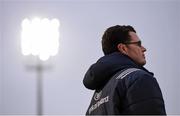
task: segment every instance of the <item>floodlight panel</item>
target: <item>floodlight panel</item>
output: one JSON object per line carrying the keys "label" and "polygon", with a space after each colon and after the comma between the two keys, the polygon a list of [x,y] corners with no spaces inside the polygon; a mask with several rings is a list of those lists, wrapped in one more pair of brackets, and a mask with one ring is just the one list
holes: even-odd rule
{"label": "floodlight panel", "polygon": [[46,60],[51,56],[53,56],[57,54],[58,53],[59,43],[59,24],[60,26],[58,19],[54,19],[50,20],[46,18],[42,19],[38,18],[35,18],[31,21],[27,18],[22,21],[22,27],[21,40],[22,54],[25,55],[31,55],[29,54],[36,56],[38,55],[41,60]]}

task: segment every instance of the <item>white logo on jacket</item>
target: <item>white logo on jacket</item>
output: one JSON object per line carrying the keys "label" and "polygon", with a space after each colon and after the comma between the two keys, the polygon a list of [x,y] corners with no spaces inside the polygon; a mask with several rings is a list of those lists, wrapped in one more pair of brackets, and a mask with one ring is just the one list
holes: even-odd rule
{"label": "white logo on jacket", "polygon": [[102,98],[90,107],[89,112],[89,114],[96,109],[101,105],[107,102],[109,102],[109,96],[105,96],[107,97]]}
{"label": "white logo on jacket", "polygon": [[102,94],[102,91],[98,92],[96,92],[94,96],[94,100],[96,101],[99,100]]}

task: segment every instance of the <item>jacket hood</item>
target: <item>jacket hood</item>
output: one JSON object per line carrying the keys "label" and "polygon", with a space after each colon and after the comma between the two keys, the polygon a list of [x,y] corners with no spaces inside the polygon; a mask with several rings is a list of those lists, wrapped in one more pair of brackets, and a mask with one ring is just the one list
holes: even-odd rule
{"label": "jacket hood", "polygon": [[139,66],[132,61],[129,57],[118,52],[114,52],[114,53],[107,55],[104,56],[99,59],[96,63],[92,64],[86,73],[83,80],[83,83],[85,87],[92,90],[96,90],[102,88],[115,73],[117,73],[117,72],[127,68],[139,68],[144,70],[148,72],[150,72],[146,70],[146,69],[140,66]]}

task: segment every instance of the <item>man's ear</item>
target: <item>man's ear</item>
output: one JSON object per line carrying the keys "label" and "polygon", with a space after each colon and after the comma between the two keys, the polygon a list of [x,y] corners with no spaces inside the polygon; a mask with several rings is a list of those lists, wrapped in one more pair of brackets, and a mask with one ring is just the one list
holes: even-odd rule
{"label": "man's ear", "polygon": [[127,48],[125,44],[119,43],[117,46],[118,50],[122,53],[126,55],[127,55]]}

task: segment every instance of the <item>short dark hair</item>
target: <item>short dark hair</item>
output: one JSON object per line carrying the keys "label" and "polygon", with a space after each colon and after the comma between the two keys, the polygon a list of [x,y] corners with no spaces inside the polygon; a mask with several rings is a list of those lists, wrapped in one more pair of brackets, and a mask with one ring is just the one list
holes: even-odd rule
{"label": "short dark hair", "polygon": [[107,29],[104,33],[102,37],[102,49],[105,55],[107,55],[114,52],[118,51],[117,45],[120,43],[122,43],[129,42],[130,40],[129,32],[132,31],[130,32],[134,32],[136,33],[135,29],[133,27],[129,25],[125,26],[126,25],[119,26],[121,25],[115,25],[117,26],[113,26],[108,28]]}

